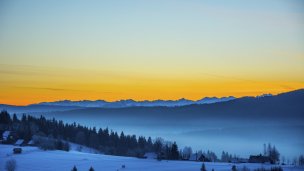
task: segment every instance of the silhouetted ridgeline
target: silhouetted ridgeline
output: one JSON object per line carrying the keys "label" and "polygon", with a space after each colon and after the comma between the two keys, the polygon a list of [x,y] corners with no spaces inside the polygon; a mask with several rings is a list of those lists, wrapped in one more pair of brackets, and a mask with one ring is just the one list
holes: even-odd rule
{"label": "silhouetted ridgeline", "polygon": [[191,105],[176,107],[139,107],[117,108],[88,108],[76,109],[54,112],[49,112],[50,116],[61,117],[67,116],[80,117],[84,115],[87,117],[95,117],[93,118],[104,117],[129,118],[144,118],[150,122],[155,121],[158,123],[172,121],[172,116],[176,122],[188,120],[210,119],[219,120],[230,119],[251,120],[253,119],[257,121],[259,120],[264,121],[268,119],[272,119],[279,122],[283,121],[298,122],[304,119],[304,89],[300,89],[292,92],[284,93],[275,96],[257,97],[259,98],[251,97],[245,97],[225,102],[211,104]]}
{"label": "silhouetted ridgeline", "polygon": [[102,108],[70,106],[42,105],[17,106],[7,105],[0,105],[0,109],[5,110],[11,113],[33,113],[31,114],[40,113],[53,113],[60,114],[60,116],[67,114],[73,114],[73,116],[86,114],[86,116],[90,115],[117,116],[139,117],[156,118],[162,117],[163,118],[171,118],[173,114],[175,119],[183,118],[181,119],[202,118],[239,118],[250,119],[254,118],[267,119],[275,117],[283,118],[287,116],[290,119],[295,119],[304,118],[304,89],[279,94],[275,96],[255,97],[245,97],[223,102],[208,104],[195,104],[183,106],[169,107],[159,107],[155,106],[151,107],[143,107],[143,106],[119,108]]}

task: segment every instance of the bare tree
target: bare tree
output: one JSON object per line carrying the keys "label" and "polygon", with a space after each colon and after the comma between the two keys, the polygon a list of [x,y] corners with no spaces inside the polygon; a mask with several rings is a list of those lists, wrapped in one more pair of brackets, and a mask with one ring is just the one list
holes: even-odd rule
{"label": "bare tree", "polygon": [[282,164],[286,164],[285,161],[285,157],[283,155],[281,158],[281,162]]}
{"label": "bare tree", "polygon": [[11,159],[7,161],[5,167],[6,170],[9,171],[15,171],[16,167],[17,167],[16,162],[16,160],[15,159]]}
{"label": "bare tree", "polygon": [[190,156],[191,158],[192,152],[192,148],[190,147],[185,146],[182,152],[182,155],[183,159],[189,160]]}
{"label": "bare tree", "polygon": [[154,147],[155,151],[159,153],[159,151],[160,153],[164,145],[165,144],[164,139],[163,139],[159,137],[155,139],[154,143]]}
{"label": "bare tree", "polygon": [[297,165],[297,158],[295,156],[292,161],[293,166],[294,165]]}
{"label": "bare tree", "polygon": [[250,171],[250,169],[244,165],[242,169],[242,171]]}

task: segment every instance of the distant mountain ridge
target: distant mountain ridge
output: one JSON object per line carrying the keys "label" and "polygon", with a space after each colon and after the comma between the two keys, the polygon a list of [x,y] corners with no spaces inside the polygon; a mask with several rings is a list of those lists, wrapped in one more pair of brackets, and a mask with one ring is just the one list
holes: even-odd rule
{"label": "distant mountain ridge", "polygon": [[159,124],[162,122],[166,125],[170,123],[180,122],[191,123],[200,121],[201,122],[209,122],[212,120],[230,121],[228,120],[243,120],[250,121],[249,123],[260,121],[268,121],[281,123],[293,122],[302,122],[304,115],[304,89],[302,89],[270,96],[243,97],[228,101],[208,104],[193,104],[181,106],[168,107],[166,106],[155,106],[151,107],[145,106],[137,106],[121,108],[105,108],[95,107],[70,110],[55,112],[50,112],[55,116],[66,117],[73,116],[73,120],[78,117],[81,118],[85,115],[86,118],[91,118],[103,120],[105,119],[109,122],[111,117],[115,118],[110,122],[115,122],[118,117],[125,122],[130,118],[134,118],[140,120],[140,123],[145,122]]}
{"label": "distant mountain ridge", "polygon": [[254,97],[246,97],[236,98],[232,97],[220,98],[205,98],[195,101],[185,99],[175,100],[164,100],[146,101],[122,100],[114,102],[109,102],[102,100],[90,101],[86,100],[82,101],[71,101],[67,100],[55,102],[46,102],[25,106],[3,105],[0,104],[0,110],[6,110],[11,113],[34,113],[38,114],[57,113],[68,113],[74,116],[78,113],[87,115],[91,113],[109,114],[112,113],[125,116],[136,115],[135,117],[143,115],[141,114],[155,116],[158,114],[162,117],[167,116],[183,116],[185,113],[193,118],[210,115],[215,116],[228,117],[235,115],[238,117],[247,116],[245,117],[258,115],[263,117],[269,114],[274,115],[287,114],[301,116],[304,110],[302,107],[304,100],[304,89],[301,89],[293,91],[287,92],[276,95],[271,95],[267,94]]}
{"label": "distant mountain ridge", "polygon": [[215,97],[206,97],[202,99],[195,101],[190,100],[182,98],[183,99],[175,100],[155,100],[151,101],[147,100],[141,101],[136,101],[131,99],[115,101],[114,102],[110,102],[103,100],[97,100],[93,101],[87,100],[75,101],[67,100],[51,102],[43,102],[36,104],[38,105],[59,106],[64,106],[85,107],[91,107],[110,108],[114,108],[135,107],[139,106],[146,107],[153,107],[160,106],[169,107],[182,106],[194,104],[209,104],[228,101],[236,99],[236,98],[232,96],[227,96],[229,97],[223,97],[219,98]]}

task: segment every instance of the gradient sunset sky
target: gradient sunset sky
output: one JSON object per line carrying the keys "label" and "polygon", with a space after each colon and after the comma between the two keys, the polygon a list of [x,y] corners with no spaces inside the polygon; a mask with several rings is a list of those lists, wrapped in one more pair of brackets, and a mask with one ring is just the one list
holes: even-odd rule
{"label": "gradient sunset sky", "polygon": [[177,99],[181,98],[198,99],[207,96],[225,96],[232,95],[238,97],[242,96],[284,92],[304,87],[304,2],[299,0],[261,0],[247,1],[155,0],[148,1],[138,0],[105,1],[51,0],[2,0],[0,4],[0,103],[22,105],[44,101],[64,100],[103,99],[110,101],[124,99],[144,100],[163,99]]}

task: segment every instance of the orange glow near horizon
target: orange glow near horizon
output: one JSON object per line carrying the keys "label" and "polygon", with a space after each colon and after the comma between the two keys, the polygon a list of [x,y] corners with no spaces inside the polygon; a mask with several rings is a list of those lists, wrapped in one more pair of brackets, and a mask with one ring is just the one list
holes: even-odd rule
{"label": "orange glow near horizon", "polygon": [[[178,95],[167,93],[163,96],[157,96],[157,93],[152,94],[148,94],[144,96],[140,96],[143,94],[130,94],[130,96],[123,96],[119,95],[115,96],[112,95],[108,96],[101,93],[57,93],[45,91],[41,91],[40,94],[39,91],[20,92],[20,94],[13,94],[15,95],[10,94],[11,96],[7,98],[1,98],[6,96],[1,95],[0,104],[17,105],[23,106],[26,105],[33,104],[41,102],[50,102],[62,100],[70,100],[74,101],[83,100],[99,100],[114,101],[118,100],[131,99],[139,101],[146,100],[155,100],[159,99],[166,100],[176,100],[181,98],[185,98],[191,100],[196,100],[200,99],[204,97],[212,97],[210,96],[222,97],[232,95],[228,93],[206,93],[204,94],[203,92],[201,96],[194,95],[186,96]],[[233,96],[237,97],[250,96],[255,96],[263,94],[260,90],[256,92],[241,92]],[[267,91],[267,93],[278,94],[286,91]],[[65,98],[61,98],[64,96]]]}
{"label": "orange glow near horizon", "polygon": [[129,73],[119,74],[108,72],[81,70],[76,70],[57,68],[53,68],[14,66],[8,66],[2,65],[2,73],[0,73],[2,80],[0,88],[0,104],[25,105],[42,102],[48,102],[62,100],[100,100],[113,101],[125,99],[131,99],[140,101],[145,100],[154,100],[158,99],[169,100],[176,100],[182,98],[193,100],[197,100],[205,97],[218,96],[216,97],[231,96],[239,97],[246,96],[255,96],[267,93],[276,94],[302,88],[304,87],[303,83],[294,82],[266,81],[256,81],[237,78],[223,78],[217,75],[203,75],[197,76],[193,74],[183,76],[155,76],[147,74],[139,75]]}

